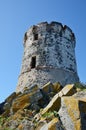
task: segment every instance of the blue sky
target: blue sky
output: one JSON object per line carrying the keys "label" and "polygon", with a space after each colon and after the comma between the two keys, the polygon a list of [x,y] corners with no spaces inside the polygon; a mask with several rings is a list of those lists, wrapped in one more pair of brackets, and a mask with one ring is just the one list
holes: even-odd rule
{"label": "blue sky", "polygon": [[67,25],[72,29],[75,34],[76,38],[76,54],[77,64],[78,74],[80,78],[81,82],[82,82],[86,83],[86,70],[85,72],[86,64],[86,59],[85,61],[86,53],[86,0],[0,0],[0,102],[1,102],[15,90],[17,83],[22,61],[23,49],[23,38],[24,34],[28,29],[31,25],[39,23],[45,21],[51,22],[52,21],[57,21]]}

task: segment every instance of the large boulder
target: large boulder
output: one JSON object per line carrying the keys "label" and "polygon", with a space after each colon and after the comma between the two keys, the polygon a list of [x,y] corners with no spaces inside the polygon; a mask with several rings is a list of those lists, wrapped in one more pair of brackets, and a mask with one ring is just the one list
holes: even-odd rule
{"label": "large boulder", "polygon": [[53,84],[50,82],[49,82],[43,86],[42,89],[46,94],[47,92],[47,94],[52,92],[57,93],[62,89],[62,87],[60,83],[58,82],[53,83]]}
{"label": "large boulder", "polygon": [[57,93],[61,91],[62,87],[60,83],[59,82],[55,82],[54,84],[53,82],[53,89],[55,93]]}
{"label": "large boulder", "polygon": [[78,100],[72,96],[67,96],[69,97],[65,96],[61,98],[61,107],[58,113],[59,113],[60,118],[62,122],[62,123],[66,129],[67,130],[85,130],[86,128],[86,126],[84,122],[86,121],[86,119],[83,118],[86,118],[81,115],[84,115],[85,117],[86,111],[86,99],[82,99],[82,101],[80,100]]}
{"label": "large boulder", "polygon": [[30,104],[30,96],[32,95],[28,94],[23,94],[14,100],[11,108],[11,112],[14,113],[18,111],[19,109],[23,108],[24,110],[24,108],[29,106]]}
{"label": "large boulder", "polygon": [[[55,110],[58,111],[60,109],[61,105],[61,97],[67,95],[65,96],[70,96],[74,94],[76,91],[74,84],[71,84],[67,85],[58,93],[54,96],[47,106],[43,109],[42,114],[46,113],[47,112]],[[54,85],[56,89],[56,86],[59,86],[60,89],[60,85],[55,83]]]}
{"label": "large boulder", "polygon": [[54,91],[53,86],[54,85],[50,82],[49,82],[43,86],[42,89],[44,92],[49,93]]}
{"label": "large boulder", "polygon": [[[15,113],[16,111],[22,108],[22,109],[26,108],[30,106],[32,107],[36,106],[37,102],[42,98],[42,95],[39,89],[36,91],[31,91],[27,93],[27,92],[24,93],[19,96],[13,101],[11,109],[11,112]],[[33,108],[33,109],[37,109],[35,108],[37,107]]]}
{"label": "large boulder", "polygon": [[69,84],[67,85],[58,93],[60,97],[65,96],[71,96],[77,92],[74,84]]}
{"label": "large boulder", "polygon": [[61,106],[61,98],[57,95],[59,94],[56,94],[45,108],[43,109],[42,114],[43,114],[50,111],[54,111],[54,110],[58,111]]}

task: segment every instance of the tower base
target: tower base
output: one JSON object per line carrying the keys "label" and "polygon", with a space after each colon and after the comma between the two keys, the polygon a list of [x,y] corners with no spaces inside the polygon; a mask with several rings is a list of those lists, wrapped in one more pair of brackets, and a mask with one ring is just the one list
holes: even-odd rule
{"label": "tower base", "polygon": [[36,84],[40,87],[41,87],[45,84],[50,81],[50,82],[54,83],[55,82],[60,82],[63,87],[65,85],[71,83],[79,82],[79,77],[78,79],[77,73],[70,72],[66,70],[59,68],[45,68],[37,69],[39,68],[35,69],[35,68],[30,71],[22,73],[19,77],[18,84],[16,90],[16,92],[22,91],[25,87],[30,87],[32,85]]}

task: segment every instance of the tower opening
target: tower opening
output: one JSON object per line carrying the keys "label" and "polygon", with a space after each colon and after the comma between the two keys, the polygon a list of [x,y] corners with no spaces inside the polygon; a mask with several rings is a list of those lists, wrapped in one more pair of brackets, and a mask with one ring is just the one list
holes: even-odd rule
{"label": "tower opening", "polygon": [[36,67],[36,56],[34,56],[33,58],[32,56],[31,63],[31,69]]}
{"label": "tower opening", "polygon": [[38,34],[34,34],[34,40],[38,40]]}

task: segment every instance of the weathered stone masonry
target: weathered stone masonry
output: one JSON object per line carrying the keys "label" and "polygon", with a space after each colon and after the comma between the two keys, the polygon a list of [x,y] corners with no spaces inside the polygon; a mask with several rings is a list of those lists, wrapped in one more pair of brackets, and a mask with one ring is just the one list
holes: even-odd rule
{"label": "weathered stone masonry", "polygon": [[68,83],[73,83],[79,81],[79,79],[77,73],[77,68],[75,54],[75,37],[71,29],[65,25],[64,27],[61,23],[55,22],[51,22],[49,25],[47,22],[43,22],[33,26],[25,33],[24,40],[24,51],[22,63],[22,66],[20,74],[16,91],[23,91],[21,90],[25,87],[29,87],[33,84],[38,84],[39,86],[40,87],[49,81],[54,82],[58,81],[63,85],[64,85]]}

